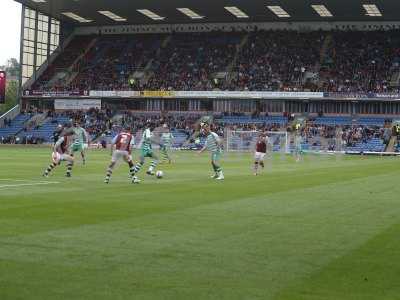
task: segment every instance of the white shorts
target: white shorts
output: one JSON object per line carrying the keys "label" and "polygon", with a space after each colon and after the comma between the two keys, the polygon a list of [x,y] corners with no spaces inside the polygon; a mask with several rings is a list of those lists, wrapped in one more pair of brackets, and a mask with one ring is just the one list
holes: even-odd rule
{"label": "white shorts", "polygon": [[131,161],[132,159],[132,158],[128,151],[118,150],[114,150],[111,161],[115,163],[116,162],[120,159],[122,159],[127,162]]}
{"label": "white shorts", "polygon": [[53,152],[52,154],[52,158],[53,162],[57,164],[62,161],[67,161],[68,159],[68,161],[72,160],[72,157],[70,155],[66,154],[62,154],[57,152]]}
{"label": "white shorts", "polygon": [[255,160],[259,161],[263,161],[265,157],[266,153],[259,152],[255,152],[254,159],[255,157]]}

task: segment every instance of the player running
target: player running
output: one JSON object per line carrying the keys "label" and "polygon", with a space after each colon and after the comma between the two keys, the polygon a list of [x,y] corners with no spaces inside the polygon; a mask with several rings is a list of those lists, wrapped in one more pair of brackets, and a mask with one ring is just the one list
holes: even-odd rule
{"label": "player running", "polygon": [[257,176],[258,174],[258,167],[261,166],[264,170],[264,160],[267,150],[267,136],[264,134],[260,134],[260,135],[257,141],[256,146],[254,158],[255,159],[254,166],[254,175]]}
{"label": "player running", "polygon": [[134,175],[134,165],[132,160],[131,151],[134,144],[134,138],[130,131],[130,129],[126,128],[120,133],[115,137],[113,138],[111,148],[111,162],[107,170],[106,177],[104,181],[107,185],[109,182],[114,168],[118,160],[123,159],[129,166],[130,172],[132,179],[132,183],[138,183],[139,181]]}
{"label": "player running", "polygon": [[302,150],[302,141],[301,130],[301,126],[300,124],[296,124],[295,130],[296,128],[294,139],[294,154],[296,162],[299,162],[301,158]]}
{"label": "player running", "polygon": [[209,124],[203,123],[201,127],[203,132],[206,137],[206,142],[204,146],[198,153],[200,154],[207,150],[211,151],[211,162],[213,169],[215,173],[211,178],[218,180],[224,180],[224,176],[220,164],[220,160],[222,153],[222,141],[216,133],[211,131]]}
{"label": "player running", "polygon": [[152,160],[149,168],[147,172],[145,172],[149,175],[155,175],[154,171],[158,163],[158,158],[154,153],[152,147],[152,142],[156,143],[154,140],[153,129],[154,131],[154,125],[148,122],[142,136],[142,143],[140,151],[141,152],[140,156],[139,161],[135,166],[133,170],[133,174],[131,174],[133,177],[133,183],[137,183],[141,182],[134,176],[141,170],[145,162],[145,158],[152,158]]}
{"label": "player running", "polygon": [[164,124],[163,127],[164,132],[161,135],[160,151],[161,153],[162,159],[161,163],[166,163],[167,161],[170,165],[171,163],[171,157],[170,157],[168,152],[172,145],[172,140],[173,142],[174,137],[171,132],[167,124]]}
{"label": "player running", "polygon": [[71,147],[70,152],[73,157],[75,152],[80,152],[82,159],[83,164],[85,165],[86,159],[85,154],[85,150],[88,146],[89,142],[89,135],[84,128],[82,128],[80,124],[77,120],[74,125],[73,131],[74,133],[74,141]]}
{"label": "player running", "polygon": [[63,161],[67,161],[67,170],[66,177],[71,177],[72,167],[74,162],[74,158],[70,155],[69,154],[69,146],[71,139],[72,132],[67,132],[61,136],[55,144],[53,148],[52,158],[52,162],[47,168],[43,174],[44,177],[48,177],[52,170],[57,166]]}

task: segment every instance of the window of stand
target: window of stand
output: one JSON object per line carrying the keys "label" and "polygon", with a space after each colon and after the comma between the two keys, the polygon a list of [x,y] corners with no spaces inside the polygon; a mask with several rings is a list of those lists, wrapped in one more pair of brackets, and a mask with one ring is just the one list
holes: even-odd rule
{"label": "window of stand", "polygon": [[55,50],[59,46],[60,22],[56,20],[29,8],[24,7],[23,35],[22,46],[22,85],[33,75]]}

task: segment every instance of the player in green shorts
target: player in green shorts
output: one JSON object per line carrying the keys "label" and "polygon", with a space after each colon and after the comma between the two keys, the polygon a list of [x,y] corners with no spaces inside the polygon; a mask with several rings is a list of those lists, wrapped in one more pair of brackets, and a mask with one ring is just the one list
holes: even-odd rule
{"label": "player in green shorts", "polygon": [[152,147],[152,143],[156,143],[154,140],[153,129],[154,131],[154,125],[149,123],[148,122],[142,136],[142,142],[140,150],[140,156],[139,161],[135,166],[133,170],[133,174],[132,175],[134,176],[140,171],[144,164],[146,158],[151,158],[152,160],[149,168],[147,172],[145,172],[149,175],[155,175],[154,171],[158,163],[158,158],[154,153]]}
{"label": "player in green shorts", "polygon": [[204,134],[206,137],[206,142],[204,146],[199,152],[199,154],[200,154],[206,150],[209,150],[211,153],[211,163],[215,174],[211,177],[214,179],[218,180],[222,180],[224,179],[224,175],[222,171],[222,169],[220,165],[220,160],[222,153],[222,141],[218,135],[214,132],[211,131],[210,126],[209,124],[203,122],[202,126],[202,130]]}
{"label": "player in green shorts", "polygon": [[171,147],[174,137],[169,129],[167,124],[164,124],[163,127],[163,131],[161,134],[160,152],[161,152],[162,159],[161,163],[166,163],[167,161],[170,165],[171,163],[171,157],[170,157],[168,152]]}
{"label": "player in green shorts", "polygon": [[73,156],[75,152],[80,152],[82,159],[83,164],[85,164],[86,160],[85,150],[88,146],[89,140],[89,136],[85,129],[80,126],[79,122],[75,122],[73,130],[74,134],[74,140],[71,146],[70,151],[71,155]]}
{"label": "player in green shorts", "polygon": [[300,124],[296,124],[295,128],[294,145],[294,154],[296,162],[298,162],[301,160],[302,148],[302,141],[303,141],[302,137],[301,133],[302,134],[301,126]]}

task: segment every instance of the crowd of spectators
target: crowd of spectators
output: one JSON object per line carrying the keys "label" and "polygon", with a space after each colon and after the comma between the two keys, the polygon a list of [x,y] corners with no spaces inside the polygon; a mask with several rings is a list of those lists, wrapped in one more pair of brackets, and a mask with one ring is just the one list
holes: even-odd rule
{"label": "crowd of spectators", "polygon": [[[107,130],[111,129],[113,124],[112,121],[113,112],[109,109],[102,109],[92,108],[86,111],[69,111],[59,112],[49,111],[48,116],[53,118],[53,123],[58,124],[58,117],[67,117],[69,125],[74,125],[74,123],[79,123],[88,133],[92,138],[98,137],[102,133]],[[65,124],[59,124],[62,125],[67,125]]]}
{"label": "crowd of spectators", "polygon": [[99,39],[95,46],[91,49],[79,63],[79,73],[70,85],[70,89],[75,90],[128,90],[131,88],[140,88],[140,81],[134,80],[131,85],[130,80],[136,71],[143,71],[147,63],[156,55],[156,51],[159,47],[161,37],[157,35],[140,35],[133,38],[126,36],[110,36]]}
{"label": "crowd of spectators", "polygon": [[8,136],[4,136],[6,137],[1,136],[0,139],[1,144],[16,144],[20,143],[20,138],[14,135],[10,135]]}
{"label": "crowd of spectators", "polygon": [[[108,135],[112,136],[122,128],[129,127],[135,133],[140,133],[143,128],[150,122],[156,127],[161,127],[166,123],[171,130],[178,130],[185,133],[188,140],[198,128],[199,121],[202,116],[194,113],[190,114],[171,113],[167,112],[157,113],[139,113],[127,110],[114,110],[109,108],[99,109],[93,108],[86,111],[72,111],[56,112],[52,110],[46,111],[42,111],[34,108],[30,108],[23,113],[32,114],[46,114],[45,119],[52,118],[54,123],[58,125],[60,117],[65,117],[71,125],[76,122],[80,123],[94,139],[103,135]],[[337,146],[344,147],[353,147],[360,143],[367,143],[374,138],[383,140],[384,144],[388,145],[394,131],[388,126],[368,126],[356,125],[336,126],[316,124],[311,117],[300,130],[305,142],[315,146],[320,145],[322,139],[327,140],[331,150],[338,150]],[[259,112],[249,116],[244,123],[232,124],[224,124],[223,117],[230,116],[244,116],[243,112],[232,112],[230,113],[213,114],[213,130],[223,137],[226,130],[241,131],[290,131],[290,122],[294,117],[289,113],[285,114],[288,119],[288,124],[275,124],[268,122],[260,123],[258,117],[260,117]],[[20,137],[16,136],[2,137],[0,142],[11,144],[39,144],[45,141],[42,137],[36,137],[28,133]],[[396,145],[395,149],[400,150]],[[253,123],[251,116],[255,120]]]}
{"label": "crowd of spectators", "polygon": [[248,41],[239,52],[237,61],[234,68],[235,75],[234,79],[226,88],[233,90],[267,91],[286,90],[302,90],[305,86],[306,77],[306,72],[314,72],[319,59],[321,45],[324,39],[322,32],[302,33],[294,31],[288,31],[283,33],[278,31],[258,31],[250,34]]}
{"label": "crowd of spectators", "polygon": [[336,32],[331,34],[331,40],[323,62],[320,75],[325,81],[322,88],[324,91],[335,92],[388,92],[392,90],[390,83],[392,75],[400,70],[400,40],[398,36],[398,31],[387,31],[353,32]]}
{"label": "crowd of spectators", "polygon": [[391,128],[384,128],[376,126],[345,126],[343,129],[342,139],[346,144],[348,146],[354,146],[358,143],[362,142],[363,143],[367,143],[370,139],[374,138],[378,138],[384,140],[385,144],[388,144],[391,136]]}
{"label": "crowd of spectators", "polygon": [[49,83],[54,77],[58,72],[64,72],[71,67],[73,71],[78,71],[74,64],[81,54],[82,55],[93,38],[93,36],[76,36],[63,51],[62,53],[58,55],[54,62],[50,64],[42,75],[36,81],[33,86],[33,90],[40,91],[59,91],[67,89],[70,90],[71,88],[65,86],[65,82],[63,77],[56,80],[49,87]]}
{"label": "crowd of spectators", "polygon": [[[352,93],[363,92],[384,92],[397,91],[397,85],[391,86],[391,79],[400,69],[400,39],[397,31],[371,31],[367,32],[353,31],[320,31],[308,32],[259,30],[250,33],[238,32],[182,33],[151,35],[123,35],[98,37],[96,43],[79,61],[75,62],[82,53],[93,37],[76,37],[34,85],[33,89],[50,91],[62,89],[72,91],[104,90],[215,90],[284,91],[319,91]],[[71,83],[56,81],[49,88],[48,83],[57,72],[70,67],[78,74]],[[146,68],[145,73],[134,79],[135,71],[143,72]]]}
{"label": "crowd of spectators", "polygon": [[126,111],[118,114],[119,118],[115,117],[114,122],[122,127],[130,127],[133,133],[139,133],[145,128],[146,124],[150,123],[156,128],[160,128],[167,125],[170,130],[175,131],[179,131],[185,133],[188,139],[194,132],[196,127],[195,126],[201,116],[202,115],[196,114],[187,114],[183,115],[179,114],[172,114],[167,112],[163,112],[160,114],[141,114],[133,113],[129,111]]}
{"label": "crowd of spectators", "polygon": [[321,142],[321,138],[324,138],[330,148],[329,150],[339,150],[345,147],[353,147],[360,143],[368,143],[371,139],[376,138],[383,140],[384,144],[388,146],[392,133],[392,129],[388,127],[376,126],[351,125],[339,126],[316,124],[312,122],[308,122],[301,132],[304,141],[309,142],[316,145],[316,144]]}
{"label": "crowd of spectators", "polygon": [[1,136],[0,139],[0,144],[43,144],[45,141],[46,140],[40,137],[35,137],[28,135],[21,138],[21,137],[14,135],[10,135],[5,137]]}
{"label": "crowd of spectators", "polygon": [[3,122],[4,122],[4,127],[11,127],[12,124],[12,120],[7,118],[5,118]]}
{"label": "crowd of spectators", "polygon": [[211,90],[215,88],[215,82],[216,74],[222,72],[226,72],[228,67],[233,60],[239,44],[243,35],[238,33],[228,33],[212,32],[210,33],[201,33],[177,34],[173,35],[167,46],[161,49],[159,56],[155,58],[152,64],[152,70],[155,74],[144,87],[149,90]]}

